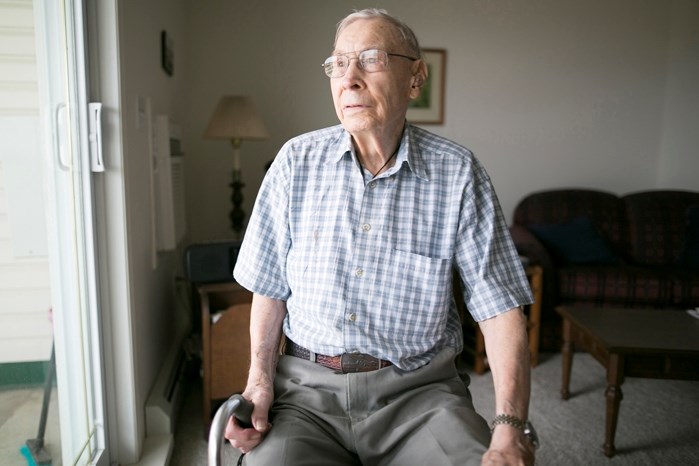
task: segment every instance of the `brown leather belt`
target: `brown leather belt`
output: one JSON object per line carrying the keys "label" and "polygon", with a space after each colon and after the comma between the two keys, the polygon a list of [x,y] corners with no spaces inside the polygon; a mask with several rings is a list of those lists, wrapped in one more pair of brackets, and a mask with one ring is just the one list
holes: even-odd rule
{"label": "brown leather belt", "polygon": [[367,354],[359,353],[346,353],[336,356],[328,356],[314,353],[307,349],[298,345],[287,338],[284,353],[299,358],[309,360],[339,373],[347,374],[345,373],[367,372],[376,370],[393,365],[390,361],[379,359]]}

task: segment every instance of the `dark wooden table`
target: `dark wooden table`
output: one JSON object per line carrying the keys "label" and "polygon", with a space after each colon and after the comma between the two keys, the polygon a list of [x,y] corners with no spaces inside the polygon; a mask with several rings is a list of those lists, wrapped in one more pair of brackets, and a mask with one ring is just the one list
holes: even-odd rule
{"label": "dark wooden table", "polygon": [[564,400],[570,397],[569,387],[574,345],[580,345],[605,367],[607,372],[605,440],[603,446],[604,454],[610,458],[615,452],[614,440],[620,405],[623,396],[621,387],[626,377],[692,380],[699,380],[699,320],[680,310],[653,310],[564,307],[555,309],[563,318],[562,383],[561,395]]}

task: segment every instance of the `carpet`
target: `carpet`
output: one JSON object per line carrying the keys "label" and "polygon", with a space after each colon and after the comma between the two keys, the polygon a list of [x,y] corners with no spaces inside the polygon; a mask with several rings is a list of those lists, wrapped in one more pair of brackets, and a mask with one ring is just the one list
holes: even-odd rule
{"label": "carpet", "polygon": [[[539,434],[541,446],[537,453],[537,465],[590,465],[647,466],[699,465],[699,382],[627,378],[622,386],[623,398],[620,408],[615,443],[617,453],[609,459],[602,452],[606,410],[606,386],[605,369],[588,353],[576,353],[573,360],[569,400],[565,401],[560,398],[561,378],[561,354],[545,354],[540,357],[540,364],[532,370],[532,385],[529,417]],[[487,373],[483,375],[471,375],[471,388],[476,408],[488,421],[494,416],[493,378]]]}

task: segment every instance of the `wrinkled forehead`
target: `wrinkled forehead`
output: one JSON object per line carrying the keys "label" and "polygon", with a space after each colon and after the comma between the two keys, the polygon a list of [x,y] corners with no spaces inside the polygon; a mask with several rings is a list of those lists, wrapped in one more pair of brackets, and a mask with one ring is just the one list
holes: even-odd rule
{"label": "wrinkled forehead", "polygon": [[359,18],[344,26],[337,34],[335,41],[333,53],[338,54],[352,52],[357,52],[368,49],[377,48],[392,51],[401,51],[406,47],[402,43],[399,32],[395,26],[389,22],[380,18],[365,19]]}

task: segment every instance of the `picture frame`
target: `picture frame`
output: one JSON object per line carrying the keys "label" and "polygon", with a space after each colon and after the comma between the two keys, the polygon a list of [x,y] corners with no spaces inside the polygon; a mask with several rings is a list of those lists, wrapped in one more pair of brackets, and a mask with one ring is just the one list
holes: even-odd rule
{"label": "picture frame", "polygon": [[444,124],[444,109],[446,58],[446,49],[441,49],[431,48],[422,50],[423,57],[428,67],[428,77],[422,88],[420,96],[416,99],[410,102],[407,114],[407,118],[410,123],[417,124],[431,124],[440,125]]}
{"label": "picture frame", "polygon": [[164,29],[161,33],[161,65],[163,69],[167,75],[172,76],[174,72],[174,54],[173,43],[172,39]]}

